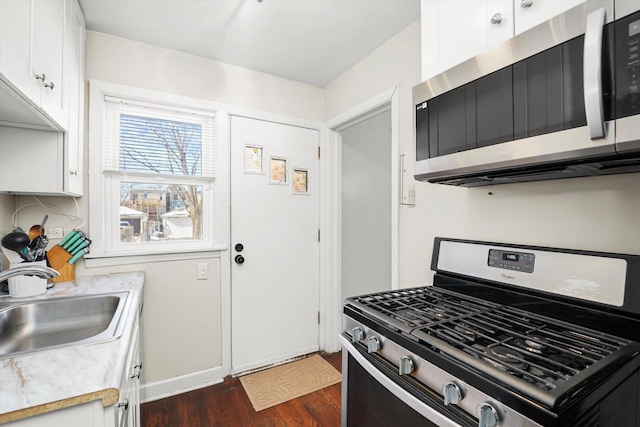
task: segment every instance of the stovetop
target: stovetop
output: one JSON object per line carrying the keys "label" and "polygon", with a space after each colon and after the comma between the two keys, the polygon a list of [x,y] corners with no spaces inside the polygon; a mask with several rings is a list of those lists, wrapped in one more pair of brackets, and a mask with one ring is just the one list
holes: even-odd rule
{"label": "stovetop", "polygon": [[430,286],[382,293],[349,299],[345,302],[361,312],[405,334],[409,334],[443,355],[487,376],[494,378],[509,387],[549,407],[553,407],[580,388],[585,381],[609,374],[640,351],[640,343],[595,330],[517,308],[481,299],[446,289]]}

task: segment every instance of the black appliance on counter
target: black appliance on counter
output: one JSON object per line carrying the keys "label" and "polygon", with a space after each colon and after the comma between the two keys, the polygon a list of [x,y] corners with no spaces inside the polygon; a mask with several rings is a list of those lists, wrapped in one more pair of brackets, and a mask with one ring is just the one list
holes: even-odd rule
{"label": "black appliance on counter", "polygon": [[415,178],[431,182],[466,187],[588,176],[640,172],[640,3],[636,0],[586,0],[568,11],[520,34],[496,47],[429,79],[413,88],[416,154],[414,169]]}
{"label": "black appliance on counter", "polygon": [[339,338],[343,346],[342,427],[368,426],[513,427],[543,426],[548,427],[636,427],[640,425],[640,256],[436,238],[431,267],[435,272],[433,286],[392,291],[350,298],[344,304],[344,332]]}

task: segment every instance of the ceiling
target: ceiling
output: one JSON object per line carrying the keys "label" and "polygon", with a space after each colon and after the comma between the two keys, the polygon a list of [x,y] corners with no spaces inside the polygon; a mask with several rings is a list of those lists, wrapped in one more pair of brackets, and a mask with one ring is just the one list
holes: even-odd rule
{"label": "ceiling", "polygon": [[96,0],[79,0],[87,22],[87,29],[173,50],[180,51],[221,62],[244,67],[312,85],[322,88],[420,17],[420,0]]}

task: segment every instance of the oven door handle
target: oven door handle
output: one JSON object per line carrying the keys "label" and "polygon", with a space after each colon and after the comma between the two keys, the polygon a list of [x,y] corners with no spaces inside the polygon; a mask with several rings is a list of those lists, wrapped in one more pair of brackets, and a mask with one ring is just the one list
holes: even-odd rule
{"label": "oven door handle", "polygon": [[380,384],[410,407],[432,422],[442,427],[463,427],[429,406],[405,390],[385,375],[366,359],[360,353],[351,342],[341,335],[337,336],[341,344],[358,363],[363,368]]}

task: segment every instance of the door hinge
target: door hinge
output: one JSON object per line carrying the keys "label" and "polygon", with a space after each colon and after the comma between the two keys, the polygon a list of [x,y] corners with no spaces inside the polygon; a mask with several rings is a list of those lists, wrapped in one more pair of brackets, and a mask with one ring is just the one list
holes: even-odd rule
{"label": "door hinge", "polygon": [[318,325],[320,325],[320,311],[317,312],[317,317]]}
{"label": "door hinge", "polygon": [[317,158],[320,159],[320,147],[318,147],[317,150]]}
{"label": "door hinge", "polygon": [[320,242],[320,229],[318,229],[317,232],[317,241]]}

